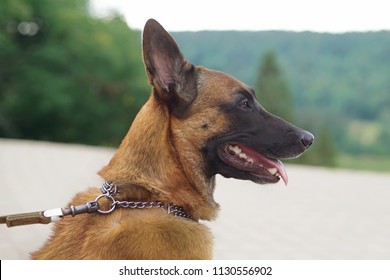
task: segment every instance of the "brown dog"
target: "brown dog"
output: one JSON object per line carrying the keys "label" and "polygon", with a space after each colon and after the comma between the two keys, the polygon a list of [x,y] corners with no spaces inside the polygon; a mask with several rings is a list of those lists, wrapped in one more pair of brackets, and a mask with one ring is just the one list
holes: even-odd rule
{"label": "brown dog", "polygon": [[[173,38],[154,20],[148,20],[143,33],[143,54],[149,81],[153,88],[150,98],[140,111],[119,148],[107,166],[98,173],[108,182],[102,192],[95,187],[78,194],[71,203],[76,205],[97,199],[102,211],[112,210],[110,214],[96,213],[66,217],[55,224],[53,236],[48,240],[42,249],[32,254],[32,259],[212,259],[212,237],[207,227],[195,220],[215,220],[219,206],[213,199],[216,173],[240,179],[247,179],[259,183],[273,183],[283,179],[287,184],[287,176],[279,159],[297,157],[310,146],[314,138],[310,133],[296,127],[265,111],[256,100],[253,90],[226,74],[201,67],[196,67],[185,60]],[[183,207],[172,206],[168,203]]]}

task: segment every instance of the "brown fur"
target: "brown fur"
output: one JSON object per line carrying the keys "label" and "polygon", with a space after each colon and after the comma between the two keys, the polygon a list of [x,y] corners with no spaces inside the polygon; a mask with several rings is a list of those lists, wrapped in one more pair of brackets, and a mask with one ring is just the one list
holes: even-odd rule
{"label": "brown fur", "polygon": [[[211,174],[210,167],[202,150],[210,140],[229,133],[229,116],[219,106],[237,98],[236,90],[242,89],[248,92],[252,91],[248,87],[226,74],[191,65],[182,56],[175,42],[157,22],[150,19],[144,29],[143,40],[144,60],[150,83],[153,88],[150,98],[140,111],[120,146],[107,166],[98,173],[104,180],[112,182],[120,188],[116,200],[139,201],[169,201],[184,208],[191,215],[202,220],[212,220],[216,218],[219,206],[214,200],[215,174]],[[56,223],[51,237],[40,250],[32,254],[32,259],[212,259],[212,236],[206,226],[188,219],[168,215],[165,209],[126,209],[120,208],[107,215],[96,213],[66,217]],[[70,204],[77,205],[93,200],[102,192],[97,188],[92,188],[75,196]],[[110,209],[109,200],[101,199],[99,203],[104,202],[103,209]],[[260,113],[262,109],[256,105]],[[282,123],[278,118],[275,122]]]}

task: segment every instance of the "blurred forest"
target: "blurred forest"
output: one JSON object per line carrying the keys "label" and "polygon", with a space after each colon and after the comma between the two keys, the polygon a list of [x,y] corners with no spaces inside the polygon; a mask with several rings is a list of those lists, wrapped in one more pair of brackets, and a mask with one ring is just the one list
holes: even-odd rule
{"label": "blurred forest", "polygon": [[[135,115],[147,98],[150,91],[142,62],[140,31],[130,29],[121,15],[115,13],[100,19],[90,14],[87,0],[1,0],[0,5],[0,137],[33,139],[115,146],[119,144]],[[256,89],[259,100],[269,111],[278,114],[315,133],[316,141],[312,149],[300,162],[312,164],[381,170],[390,170],[390,59],[390,31],[362,33],[331,34],[323,33],[269,31],[265,32],[205,31],[201,32],[172,32],[185,55],[192,63],[227,72]],[[276,70],[278,76],[273,78],[266,73]]]}
{"label": "blurred forest", "polygon": [[88,13],[88,0],[1,0],[0,5],[0,137],[7,137],[83,143],[99,145],[116,145],[120,143],[137,111],[147,98],[150,92],[142,62],[140,45],[137,34],[129,28],[122,17],[114,14],[106,18],[95,18]]}

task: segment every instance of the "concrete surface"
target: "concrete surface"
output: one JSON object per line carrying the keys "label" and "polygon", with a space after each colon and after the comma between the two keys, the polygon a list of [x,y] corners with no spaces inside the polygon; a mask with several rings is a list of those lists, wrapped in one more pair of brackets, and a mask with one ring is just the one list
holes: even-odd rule
{"label": "concrete surface", "polygon": [[[390,259],[390,173],[373,173],[287,165],[287,172],[289,176],[289,186],[285,187],[282,183],[264,186],[248,182],[218,177],[215,196],[222,209],[216,222],[207,222],[215,236],[214,259]],[[27,141],[0,139],[0,215],[42,210],[65,206],[74,194],[90,186],[100,186],[102,181],[95,173],[108,162],[115,150],[106,148]],[[50,225],[33,225],[11,228],[0,224],[0,259],[28,259],[28,253],[39,248],[50,233]]]}

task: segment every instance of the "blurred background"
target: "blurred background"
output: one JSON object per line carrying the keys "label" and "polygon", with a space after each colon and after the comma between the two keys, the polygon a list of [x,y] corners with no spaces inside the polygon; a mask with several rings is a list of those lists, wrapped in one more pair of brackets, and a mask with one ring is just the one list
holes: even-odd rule
{"label": "blurred background", "polygon": [[[53,152],[50,142],[67,143],[76,150],[70,166],[53,165],[62,171],[45,183],[50,185],[66,176],[66,170],[77,172],[77,154],[81,144],[103,149],[104,163],[100,157],[99,164],[104,164],[125,135],[134,117],[149,95],[150,90],[142,61],[141,42],[141,30],[147,19],[153,17],[170,31],[187,59],[194,64],[227,72],[253,87],[261,104],[268,110],[312,132],[317,137],[312,149],[299,159],[287,162],[333,169],[306,169],[319,181],[323,181],[327,193],[327,186],[343,183],[348,184],[348,179],[334,182],[341,169],[363,170],[377,173],[346,173],[351,182],[364,182],[358,203],[346,212],[344,222],[362,209],[353,207],[383,207],[374,214],[382,213],[388,217],[390,210],[383,199],[389,200],[390,176],[390,25],[384,1],[361,1],[354,3],[335,1],[316,2],[303,0],[291,1],[200,1],[183,5],[183,1],[161,1],[51,0],[1,0],[0,5],[0,179],[7,182],[0,187],[16,195],[12,189],[25,185],[22,179],[42,176],[52,161],[47,161],[47,153]],[[376,248],[385,247],[384,253],[371,256],[390,257],[390,247],[382,221],[381,230],[376,230],[375,223],[371,230],[383,233]],[[379,178],[374,194],[379,200],[373,199],[369,205],[364,199],[374,191],[368,180],[362,180],[361,174]],[[1,212],[18,211],[10,201],[18,199],[11,196],[1,199]],[[340,194],[321,202],[325,210],[332,199],[340,199],[350,195],[351,190],[340,187]],[[28,147],[38,147],[31,143],[20,139],[39,141],[36,145],[49,147],[31,151]],[[72,180],[73,192],[84,187]],[[294,169],[296,176],[304,174],[303,169]],[[34,174],[26,165],[27,161],[36,169]],[[366,216],[365,220],[373,222],[374,216]],[[313,205],[308,205],[302,212],[309,211]],[[67,146],[55,146],[60,150]],[[363,223],[356,228],[365,228]],[[91,147],[83,146],[90,152]]]}
{"label": "blurred background", "polygon": [[[390,30],[372,30],[356,32],[367,20],[356,13],[344,14],[345,20],[337,25],[340,5],[321,12],[321,6],[298,15],[299,6],[290,12],[287,19],[283,8],[275,13],[274,23],[285,22],[285,26],[274,25],[278,28],[305,30],[327,28],[334,33],[306,31],[199,31],[211,17],[218,25],[211,23],[209,28],[221,29],[226,21],[226,30],[233,27],[245,29],[261,29],[275,27],[268,23],[264,11],[259,10],[258,19],[247,16],[245,27],[240,18],[230,21],[231,3],[218,7],[203,8],[201,24],[196,23],[197,8],[183,20],[182,10],[171,11],[170,21],[160,2],[132,4],[127,1],[45,0],[2,0],[0,8],[0,137],[79,143],[93,145],[118,146],[136,113],[147,98],[150,91],[142,62],[140,43],[141,31],[128,25],[134,15],[135,24],[141,27],[149,17],[161,17],[161,23],[173,29],[188,28],[193,32],[172,32],[184,54],[192,63],[227,72],[237,77],[255,89],[261,103],[270,111],[313,132],[317,140],[311,151],[298,162],[319,165],[388,171],[390,167],[390,77]],[[305,22],[301,17],[310,12],[322,14],[327,13],[324,27],[320,27],[321,17]],[[168,13],[177,1],[166,1]],[[356,16],[360,26],[349,26]],[[372,21],[381,15],[371,14]],[[349,27],[354,32],[346,32]],[[257,10],[249,6],[249,10]]]}

